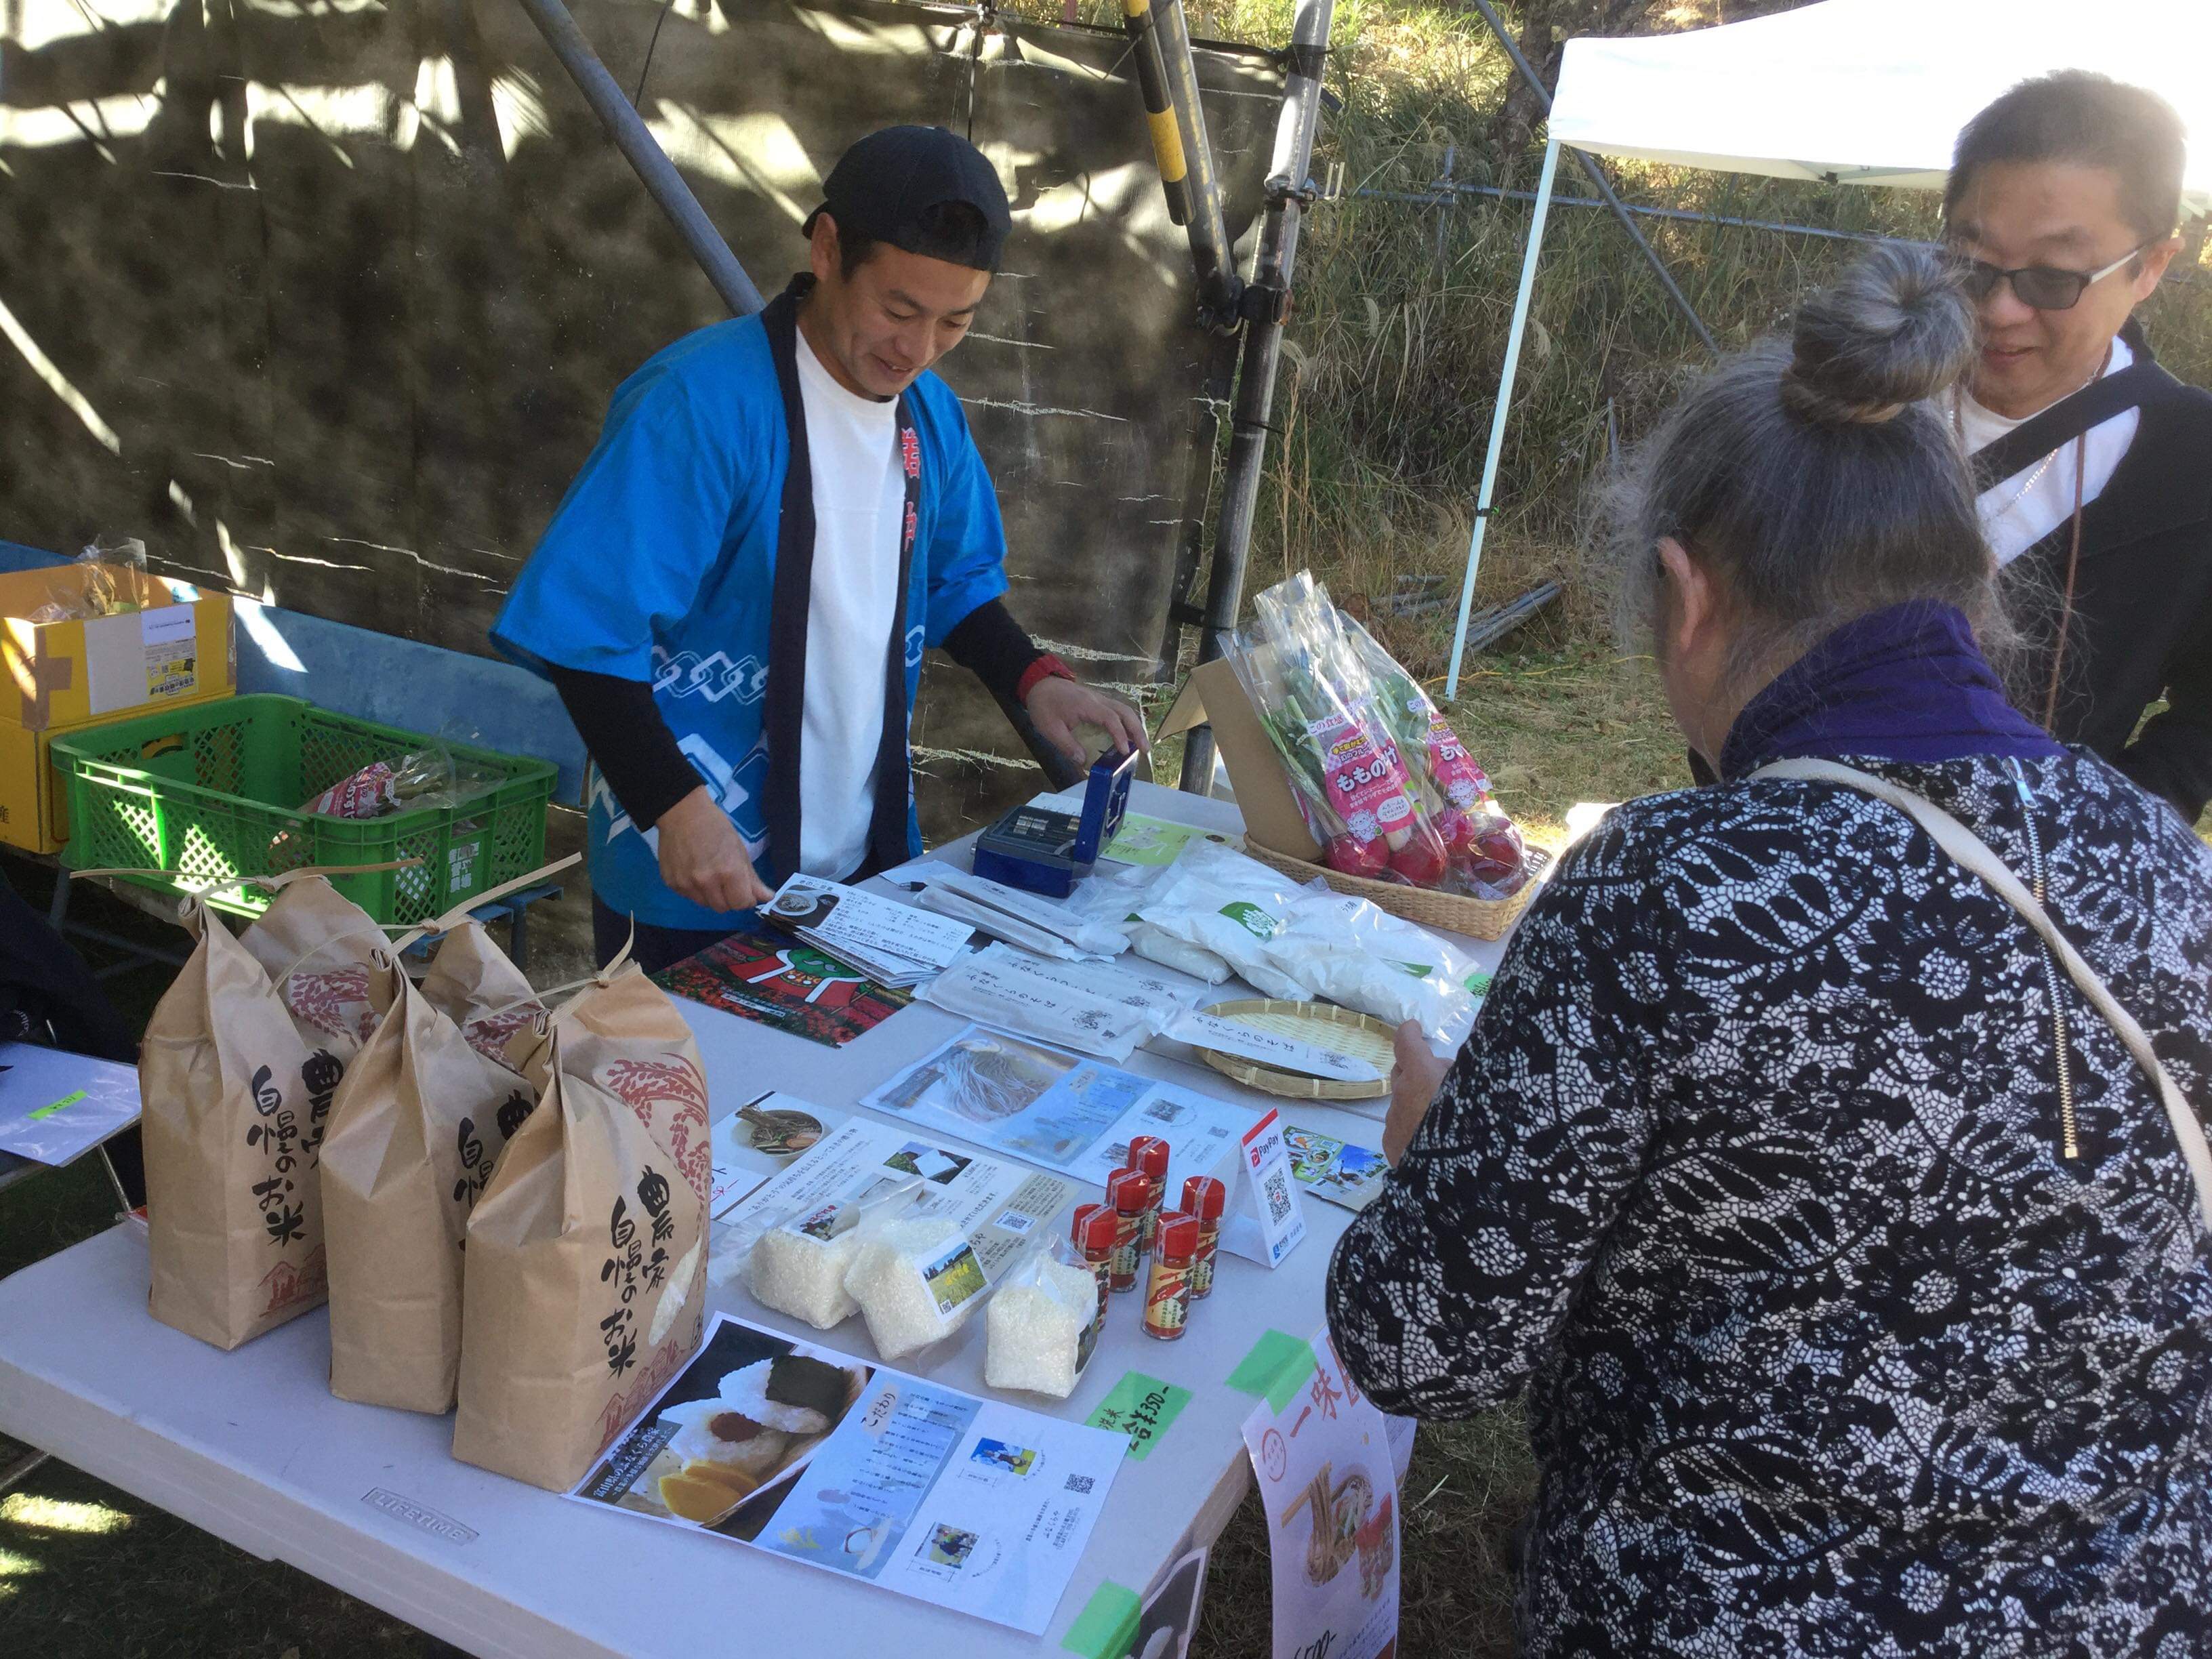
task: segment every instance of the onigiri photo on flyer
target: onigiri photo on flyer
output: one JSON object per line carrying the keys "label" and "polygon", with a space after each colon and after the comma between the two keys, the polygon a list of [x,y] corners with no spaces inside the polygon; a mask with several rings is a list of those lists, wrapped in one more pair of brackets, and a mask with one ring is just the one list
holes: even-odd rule
{"label": "onigiri photo on flyer", "polygon": [[574,1499],[720,1536],[1035,1634],[1046,1629],[1086,1544],[1127,1445],[1126,1437],[1042,1417],[720,1316],[694,1359],[570,1495]]}

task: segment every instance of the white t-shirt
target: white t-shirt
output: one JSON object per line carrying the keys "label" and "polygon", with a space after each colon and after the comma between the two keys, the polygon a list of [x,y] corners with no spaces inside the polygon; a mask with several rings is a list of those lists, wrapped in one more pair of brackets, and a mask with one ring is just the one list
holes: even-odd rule
{"label": "white t-shirt", "polygon": [[[2076,446],[2070,441],[2051,456],[2038,458],[2018,473],[1984,491],[1978,501],[1984,532],[2001,565],[2008,564],[2071,518],[2075,501]],[[2094,501],[2110,482],[2139,426],[2139,410],[2130,408],[2089,429],[2079,463],[2081,504]],[[1961,386],[1954,406],[1966,449],[1970,455],[2015,428],[2032,416],[2010,420],[1981,406]],[[2125,342],[2115,337],[2105,374],[2116,373],[2133,363],[2133,353]]]}
{"label": "white t-shirt", "polygon": [[833,880],[850,875],[865,860],[874,807],[876,762],[883,733],[890,636],[895,620],[904,493],[898,460],[896,403],[857,396],[837,383],[816,357],[802,328],[797,330],[796,364],[805,413],[816,529],[808,631],[800,772],[800,868],[805,873]]}

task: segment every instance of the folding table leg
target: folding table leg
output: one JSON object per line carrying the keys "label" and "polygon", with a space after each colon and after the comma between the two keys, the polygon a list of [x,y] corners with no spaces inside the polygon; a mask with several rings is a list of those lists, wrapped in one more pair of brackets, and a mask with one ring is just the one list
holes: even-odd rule
{"label": "folding table leg", "polygon": [[48,1454],[33,1449],[17,1458],[0,1470],[0,1493],[3,1493],[33,1473],[50,1459]]}

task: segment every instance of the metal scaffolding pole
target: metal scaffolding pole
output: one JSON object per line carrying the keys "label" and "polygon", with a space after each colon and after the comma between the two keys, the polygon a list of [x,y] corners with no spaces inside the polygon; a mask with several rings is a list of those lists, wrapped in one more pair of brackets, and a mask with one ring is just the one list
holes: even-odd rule
{"label": "metal scaffolding pole", "polygon": [[654,200],[684,238],[697,262],[732,313],[747,316],[763,308],[763,298],[674,166],[607,70],[561,0],[520,0],[524,8]]}
{"label": "metal scaffolding pole", "polygon": [[[1223,636],[1236,626],[1253,529],[1302,216],[1316,194],[1310,176],[1334,0],[1299,0],[1293,24],[1287,82],[1267,187],[1268,210],[1243,307],[1247,320],[1233,417],[1232,437],[1199,647],[1200,662],[1220,656]],[[1180,779],[1181,788],[1200,793],[1210,793],[1216,748],[1211,727],[1200,726],[1188,734]]]}
{"label": "metal scaffolding pole", "polygon": [[[1235,329],[1242,284],[1237,272],[1207,131],[1188,23],[1179,0],[1123,0],[1125,23],[1135,44],[1138,70],[1171,216],[1186,228],[1195,264],[1200,313],[1208,326],[1224,333]],[[1161,96],[1173,121],[1165,120],[1156,100]],[[1160,78],[1157,88],[1148,79],[1155,74]]]}
{"label": "metal scaffolding pole", "polygon": [[[1718,356],[1720,348],[1658,255],[1636,224],[1595,158],[1582,151],[1574,150],[1576,160],[1660,281],[1664,289],[1709,351]],[[1537,95],[1547,113],[1553,101],[1551,91],[1517,46],[1507,27],[1488,0],[1470,0],[1504,48],[1520,77]]]}

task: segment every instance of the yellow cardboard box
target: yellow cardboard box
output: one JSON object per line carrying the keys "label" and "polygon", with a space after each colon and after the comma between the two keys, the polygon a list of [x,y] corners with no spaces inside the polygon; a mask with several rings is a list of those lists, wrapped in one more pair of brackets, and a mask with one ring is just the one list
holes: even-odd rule
{"label": "yellow cardboard box", "polygon": [[[70,564],[0,574],[0,842],[40,854],[54,852],[68,836],[62,781],[52,771],[48,750],[53,738],[163,706],[201,702],[234,693],[236,679],[230,596],[169,582],[125,567]],[[49,602],[78,597],[103,580],[138,608],[93,618],[33,623],[27,615]]]}

